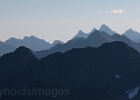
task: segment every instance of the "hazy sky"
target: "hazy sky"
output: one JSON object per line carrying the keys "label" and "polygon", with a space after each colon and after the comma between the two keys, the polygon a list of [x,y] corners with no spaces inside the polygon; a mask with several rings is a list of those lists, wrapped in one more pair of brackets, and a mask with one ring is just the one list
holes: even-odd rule
{"label": "hazy sky", "polygon": [[4,41],[5,40],[11,37],[22,38],[26,36],[34,35],[40,38],[42,38],[49,42],[52,42],[57,39],[64,41],[64,42],[72,38],[79,30],[83,30],[85,32],[90,32],[95,26],[98,30],[102,24],[107,24],[110,28],[119,33],[123,33],[127,29],[131,28],[139,32],[140,32],[140,0],[0,0],[0,40]]}

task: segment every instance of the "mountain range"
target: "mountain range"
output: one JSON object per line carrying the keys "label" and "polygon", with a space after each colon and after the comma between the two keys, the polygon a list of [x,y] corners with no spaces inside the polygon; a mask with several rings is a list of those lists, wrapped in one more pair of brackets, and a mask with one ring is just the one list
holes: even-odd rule
{"label": "mountain range", "polygon": [[74,48],[83,48],[88,46],[93,47],[98,47],[102,45],[103,43],[117,41],[122,41],[124,42],[131,47],[132,47],[138,51],[140,52],[140,43],[136,43],[131,40],[125,36],[123,35],[116,34],[112,35],[107,34],[109,33],[98,31],[99,30],[95,30],[94,32],[90,34],[87,38],[81,37],[75,38],[63,44],[58,44],[53,47],[49,50],[45,50],[34,52],[34,55],[36,55],[36,57],[40,59],[41,58],[45,57],[56,52],[65,52]]}
{"label": "mountain range", "polygon": [[[25,46],[29,48],[34,51],[39,51],[34,53],[38,58],[41,58],[46,56],[52,53],[57,52],[64,52],[73,48],[79,48],[89,46],[93,46],[93,48],[96,45],[92,45],[92,44],[97,42],[97,44],[96,46],[99,46],[103,43],[107,42],[105,41],[103,42],[99,41],[103,39],[101,39],[96,41],[92,41],[92,42],[91,45],[88,41],[88,43],[83,43],[83,42],[88,40],[89,35],[90,35],[98,29],[94,28],[93,29],[93,30],[88,33],[84,33],[84,32],[80,30],[73,38],[66,43],[65,42],[65,46],[62,44],[64,43],[59,40],[56,40],[51,44],[42,39],[36,38],[38,37],[33,36],[27,37],[26,35],[23,39],[19,39],[12,37],[4,42],[1,42],[1,44],[5,44],[5,46],[3,45],[0,46],[4,46],[0,53],[0,56],[4,55],[3,54],[12,52],[17,48],[21,46]],[[99,31],[106,33],[112,36],[109,38],[114,38],[110,41],[115,41],[116,39],[114,39],[115,36],[117,37],[117,40],[122,41],[123,41],[129,45],[130,46],[139,51],[139,46],[140,38],[139,40],[140,35],[139,33],[131,29],[127,30],[126,32],[119,36],[116,35],[117,34],[116,32],[111,30],[107,25],[103,24],[100,28]],[[76,42],[80,42],[81,40],[83,44],[78,43]],[[64,50],[60,50],[60,49],[64,47]],[[72,44],[72,42],[76,43],[77,44]],[[100,45],[98,45],[99,42],[101,42]],[[128,37],[129,39],[125,38]],[[42,56],[43,54],[44,56]],[[125,36],[127,37],[124,37]],[[137,43],[134,43],[135,42]],[[58,46],[55,46],[56,45]],[[45,52],[45,55],[44,54]]]}
{"label": "mountain range", "polygon": [[46,50],[49,49],[59,43],[61,44],[64,43],[59,40],[55,40],[51,45],[50,43],[45,41],[46,40],[40,39],[34,36],[30,36],[30,37],[25,36],[23,39],[18,39],[13,37],[5,41],[6,44],[10,44],[17,48],[21,46],[25,46],[29,48],[34,51]]}
{"label": "mountain range", "polygon": [[[79,31],[73,38],[73,39],[78,37],[82,37],[86,38],[92,33],[96,30],[98,29],[94,28],[93,29],[91,32],[87,33],[86,33],[81,30],[79,30]],[[99,31],[108,33],[110,35],[116,34],[116,32],[111,30],[107,25],[103,24],[100,28]]]}
{"label": "mountain range", "polygon": [[[18,85],[20,88],[24,87],[29,88],[35,87],[39,89],[62,89],[60,90],[67,89],[67,95],[57,95],[55,99],[51,95],[47,96],[38,95],[24,96],[17,95],[13,96],[9,95],[3,95],[1,100],[10,100],[14,99],[25,100],[29,99],[32,100],[50,100],[54,99],[59,100],[131,100],[139,100],[140,94],[139,88],[140,86],[140,77],[139,79],[140,71],[140,54],[136,50],[129,46],[125,43],[120,41],[113,41],[115,42],[105,43],[98,47],[94,47],[76,48],[68,51],[64,53],[57,52],[39,60],[35,57],[29,49],[25,47],[20,47],[12,53],[6,54],[0,57],[0,70],[8,74],[2,74],[4,79],[0,80],[0,89],[15,89]],[[21,69],[12,74],[9,74],[17,68]],[[3,69],[9,69],[10,65],[12,68],[8,71],[12,71],[10,73]]]}
{"label": "mountain range", "polygon": [[87,33],[84,33],[82,30],[78,30],[80,31],[73,37],[73,39],[81,37],[87,38],[88,36],[96,30],[98,29],[94,28],[93,29],[91,32]]}
{"label": "mountain range", "polygon": [[[85,33],[81,31],[69,41],[65,43],[61,42],[60,40],[56,40],[51,44],[42,39],[32,36],[28,37],[26,36],[22,39],[11,38],[2,43],[0,40],[0,57],[0,94],[1,100],[64,100],[139,100],[140,98],[140,61],[140,43],[135,43],[139,41],[139,33],[131,29],[127,30],[124,34],[120,35],[113,31],[106,25],[102,25],[99,31],[94,28],[90,33]],[[26,93],[29,93],[29,89],[33,91],[30,92],[34,93],[33,88],[39,91],[39,94],[31,95],[18,95],[20,94],[10,95],[4,94],[3,89],[13,90],[18,88],[20,90],[27,89]],[[44,94],[40,95],[40,93],[49,93],[48,95]]]}
{"label": "mountain range", "polygon": [[[134,30],[130,28],[131,29],[129,29],[123,33],[121,34],[127,37],[133,41],[134,42],[140,43],[140,33],[136,31],[134,31]],[[100,26],[102,27],[99,28],[99,31],[108,33],[110,35],[118,34],[107,26],[107,25],[104,24]],[[74,37],[74,38],[78,37],[82,37],[86,38],[92,33],[96,30],[98,29],[94,28],[91,32],[87,33],[84,33],[84,32],[80,30]]]}

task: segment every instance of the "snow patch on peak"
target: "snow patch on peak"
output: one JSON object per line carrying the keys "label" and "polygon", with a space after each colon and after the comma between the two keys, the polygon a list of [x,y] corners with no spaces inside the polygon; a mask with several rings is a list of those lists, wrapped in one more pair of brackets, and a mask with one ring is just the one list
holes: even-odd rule
{"label": "snow patch on peak", "polygon": [[116,74],[115,79],[118,79],[123,76],[123,74],[121,75],[117,75]]}
{"label": "snow patch on peak", "polygon": [[126,91],[127,94],[128,92],[128,98],[130,99],[134,98],[137,94],[140,88],[140,87],[138,87],[132,90]]}

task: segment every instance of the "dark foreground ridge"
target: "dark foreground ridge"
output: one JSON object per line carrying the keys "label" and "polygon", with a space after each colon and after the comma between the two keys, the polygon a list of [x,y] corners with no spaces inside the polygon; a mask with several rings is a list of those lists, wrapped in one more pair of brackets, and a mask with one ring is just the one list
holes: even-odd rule
{"label": "dark foreground ridge", "polygon": [[29,49],[23,46],[18,48],[13,52],[5,54],[1,57],[0,58],[0,80],[2,80],[7,77],[15,75],[23,70],[27,65],[27,64],[32,62],[33,61],[38,60],[32,53]]}
{"label": "dark foreground ridge", "polygon": [[[21,66],[21,64],[14,64],[21,60],[20,60],[23,56],[21,50],[25,57],[32,58],[28,60],[29,62],[24,61],[21,63],[24,63],[21,71],[18,71],[18,73],[7,76],[0,82],[0,89],[16,89],[18,86],[21,90],[23,88],[30,89],[35,88],[40,89],[50,89],[46,91],[52,91],[47,95],[23,95],[25,96],[17,95],[13,96],[9,95],[2,95],[2,99],[9,100],[17,99],[20,100],[28,100],[26,99],[33,100],[55,100],[53,99],[60,100],[130,100],[130,95],[133,89],[140,87],[140,77],[139,79],[140,73],[140,55],[137,51],[130,47],[125,43],[117,41],[116,42],[106,43],[97,48],[91,47],[73,49],[64,53],[57,52],[39,60],[35,58],[29,50],[25,47],[21,47],[13,53],[2,56],[0,59],[3,59],[6,63],[9,58],[9,66],[15,69]],[[140,95],[139,90],[136,95],[132,96],[131,100],[139,100]],[[8,65],[4,63],[0,63],[1,68],[0,70],[3,70],[4,66],[8,66]],[[55,89],[55,94],[57,90],[57,96],[51,92]],[[16,53],[22,55],[21,57],[17,57]],[[12,69],[8,72],[13,71]],[[4,57],[7,57],[5,60]],[[15,66],[11,66],[12,64]],[[42,90],[41,93],[44,91]]]}

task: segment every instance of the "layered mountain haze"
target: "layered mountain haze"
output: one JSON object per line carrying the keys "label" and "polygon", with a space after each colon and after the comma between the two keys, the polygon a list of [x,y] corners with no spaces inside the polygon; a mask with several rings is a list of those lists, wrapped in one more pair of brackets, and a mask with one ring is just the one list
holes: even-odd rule
{"label": "layered mountain haze", "polygon": [[[126,33],[121,35],[113,31],[106,25],[102,25],[100,29],[98,30],[94,28],[90,33],[84,33],[83,31],[79,31],[77,35],[73,38],[65,43],[61,42],[60,40],[56,40],[51,44],[42,39],[32,36],[28,37],[26,36],[22,39],[11,38],[4,42],[0,42],[0,48],[2,52],[2,56],[0,58],[0,88],[2,94],[1,99],[4,100],[11,100],[15,99],[22,100],[81,100],[139,100],[140,96],[140,59],[140,44],[133,41],[137,37],[139,41],[139,33],[131,29],[125,32]],[[13,95],[8,95],[3,93],[3,89],[9,89],[9,91],[17,88],[23,90],[23,89],[27,90],[39,89],[39,94],[33,95],[22,95],[17,94]],[[49,93],[47,95],[41,93]],[[32,93],[33,91],[29,91]]]}
{"label": "layered mountain haze", "polygon": [[[138,42],[139,44],[140,40],[140,33],[136,31],[134,31],[134,30],[130,28],[131,29],[126,30],[122,35],[123,35],[127,37],[133,41],[136,42]],[[106,25],[104,24],[100,26],[102,27],[99,28],[99,31],[108,33],[110,35],[118,34]],[[81,30],[74,36],[74,38],[81,37],[87,38],[88,36],[96,30],[98,29],[94,28],[93,29],[91,32],[87,33],[86,33]]]}
{"label": "layered mountain haze", "polygon": [[140,27],[140,0],[0,0],[0,100],[140,100]]}
{"label": "layered mountain haze", "polygon": [[5,42],[0,41],[0,56],[1,56],[7,53],[12,52],[17,48],[9,44],[3,43]]}
{"label": "layered mountain haze", "polygon": [[[79,30],[79,31],[73,38],[73,39],[78,37],[82,37],[86,38],[92,33],[96,30],[98,29],[94,28],[93,27],[92,31],[91,31],[88,33],[86,33],[81,30]],[[107,25],[103,24],[99,29],[99,31],[108,33],[110,35],[116,34],[116,32],[111,30]]]}
{"label": "layered mountain haze", "polygon": [[122,41],[126,43],[126,44],[140,52],[140,43],[136,43],[131,40],[125,36],[123,35],[116,34],[112,35],[110,35],[107,33],[95,30],[94,32],[90,34],[87,38],[82,37],[71,39],[73,40],[70,40],[67,42],[63,44],[59,44],[53,47],[49,50],[45,50],[34,52],[34,54],[35,54],[38,59],[39,57],[39,59],[47,56],[56,52],[65,52],[74,48],[81,48],[89,46],[92,47],[98,47],[104,43],[109,42],[118,41]]}
{"label": "layered mountain haze", "polygon": [[90,34],[87,38],[81,37],[75,38],[71,40],[70,40],[67,42],[63,44],[59,44],[53,47],[49,50],[46,50],[38,51],[34,53],[36,56],[36,57],[41,58],[45,57],[53,53],[58,52],[65,52],[74,48],[81,48],[89,46],[94,47],[98,47],[104,43],[109,42],[115,41],[111,36],[104,32],[102,32],[95,30],[94,32]]}
{"label": "layered mountain haze", "polygon": [[51,45],[51,47],[53,47],[58,44],[63,44],[63,42],[59,40],[55,40]]}
{"label": "layered mountain haze", "polygon": [[140,52],[140,43],[136,43],[131,40],[125,36],[123,35],[115,34],[111,36],[115,41],[121,41],[125,42],[125,43],[139,52]]}
{"label": "layered mountain haze", "polygon": [[[91,47],[73,49],[64,53],[56,53],[52,54],[47,57],[41,59],[40,61],[33,57],[29,49],[21,47],[14,52],[14,54],[21,54],[22,51],[25,56],[27,56],[29,52],[29,58],[33,58],[33,60],[27,60],[31,62],[30,63],[26,63],[26,67],[20,72],[16,75],[9,78],[7,78],[1,82],[0,83],[0,88],[14,88],[17,86],[21,86],[19,87],[25,86],[30,87],[35,86],[41,88],[51,88],[49,89],[55,88],[68,89],[70,93],[69,95],[62,95],[60,96],[61,100],[86,100],[89,98],[95,100],[130,100],[128,91],[140,86],[140,77],[139,79],[140,71],[140,56],[139,52],[138,52],[124,43],[119,41],[115,41],[117,42],[106,43],[97,48]],[[35,98],[30,100],[43,100],[40,98],[51,100],[52,98],[49,96],[37,96],[37,98],[36,99],[34,95],[33,97]],[[132,97],[131,100],[139,100],[137,99],[140,95],[140,92],[136,92],[138,93]],[[11,68],[17,68],[21,66],[17,63],[16,65]],[[15,59],[13,56],[7,55],[10,58]],[[116,78],[116,75],[120,75],[120,77]],[[58,99],[59,95],[54,99]],[[6,58],[3,62],[8,60]],[[20,57],[16,59],[16,60],[20,59]],[[46,82],[45,80],[50,80]],[[6,98],[5,96],[2,98]],[[14,64],[14,61],[10,61],[13,62]],[[0,65],[1,67],[1,62]]]}
{"label": "layered mountain haze", "polygon": [[46,40],[40,39],[34,36],[30,36],[30,37],[25,36],[23,39],[17,39],[13,37],[5,41],[5,43],[10,44],[16,47],[17,48],[21,46],[27,46],[25,47],[29,48],[34,51],[46,50],[49,49],[59,43],[61,44],[64,43],[59,40],[58,42],[58,40],[56,41],[53,42],[55,43],[49,44],[51,43],[44,41]]}

